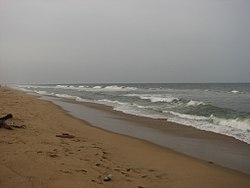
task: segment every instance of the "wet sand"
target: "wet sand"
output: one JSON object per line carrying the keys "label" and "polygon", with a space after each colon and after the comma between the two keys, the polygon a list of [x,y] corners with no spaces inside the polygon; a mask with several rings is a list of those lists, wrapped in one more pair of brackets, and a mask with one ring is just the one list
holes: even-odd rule
{"label": "wet sand", "polygon": [[141,139],[173,150],[196,158],[212,162],[222,166],[240,171],[244,173],[250,174],[250,145],[231,137],[211,132],[199,130],[195,128],[166,121],[167,120],[159,120],[131,115],[112,110],[112,108],[104,105],[82,102],[76,102],[73,100],[66,100],[62,101],[61,99],[52,97],[42,97],[46,100],[49,100],[60,106],[74,116],[80,119],[82,119],[99,128],[124,135],[126,135]]}
{"label": "wet sand", "polygon": [[[21,92],[4,88],[0,88],[0,116],[10,113],[14,116],[13,120],[8,120],[10,124],[26,125],[26,129],[16,129],[12,130],[0,129],[0,187],[17,187],[21,188],[28,187],[49,187],[53,188],[62,187],[219,187],[250,187],[250,176],[240,172],[221,167],[213,163],[193,158],[145,141],[113,133],[97,128],[82,120],[73,117],[69,115],[61,108],[48,101],[36,99],[37,97],[28,95]],[[55,136],[63,133],[68,133],[75,136],[74,138],[62,138]],[[108,173],[113,175],[112,181],[107,182],[102,180]],[[92,117],[98,120],[97,114]]]}

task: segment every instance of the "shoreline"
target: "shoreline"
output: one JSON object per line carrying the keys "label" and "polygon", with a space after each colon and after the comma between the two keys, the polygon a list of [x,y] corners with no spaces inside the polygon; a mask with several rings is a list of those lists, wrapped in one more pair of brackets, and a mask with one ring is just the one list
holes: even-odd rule
{"label": "shoreline", "polygon": [[188,156],[198,159],[218,164],[218,165],[250,174],[250,145],[246,143],[229,136],[207,131],[201,130],[196,128],[162,120],[136,116],[113,110],[112,107],[100,104],[85,102],[79,102],[72,100],[53,97],[42,96],[42,99],[48,100],[61,107],[74,117],[87,121],[91,125],[106,131],[131,137],[149,142]]}
{"label": "shoreline", "polygon": [[[1,167],[0,176],[0,187],[101,187],[202,187],[250,187],[249,175],[225,168],[186,156],[165,148],[137,139],[113,133],[96,128],[89,125],[85,122],[72,117],[64,110],[48,101],[41,100],[34,96],[31,96],[19,91],[4,88],[0,88],[0,103],[1,115],[12,112],[14,116],[13,122],[18,123],[25,124],[27,128],[10,131],[8,130],[0,129],[1,142],[0,143],[0,163]],[[76,136],[74,139],[68,139],[58,138],[54,135],[67,132]],[[103,182],[103,175],[113,174],[113,180],[107,183]]]}

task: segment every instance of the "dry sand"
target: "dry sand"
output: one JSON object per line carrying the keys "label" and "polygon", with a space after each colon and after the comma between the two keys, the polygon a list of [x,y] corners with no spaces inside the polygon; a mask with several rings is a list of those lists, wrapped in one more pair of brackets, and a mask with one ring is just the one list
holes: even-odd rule
{"label": "dry sand", "polygon": [[[8,124],[26,125],[26,129],[19,129],[9,130],[0,128],[0,188],[9,188],[16,187],[20,188],[39,187],[59,188],[70,187],[137,187],[212,187],[228,188],[233,187],[250,187],[250,176],[239,172],[217,166],[208,162],[195,159],[147,142],[101,130],[90,125],[85,122],[70,116],[63,110],[50,102],[37,99],[37,97],[28,95],[22,92],[0,87],[0,116],[12,113],[14,117],[12,120],[8,120]],[[75,138],[61,138],[55,136],[64,133],[74,134]],[[104,183],[103,179],[107,174],[112,174],[112,180]]]}

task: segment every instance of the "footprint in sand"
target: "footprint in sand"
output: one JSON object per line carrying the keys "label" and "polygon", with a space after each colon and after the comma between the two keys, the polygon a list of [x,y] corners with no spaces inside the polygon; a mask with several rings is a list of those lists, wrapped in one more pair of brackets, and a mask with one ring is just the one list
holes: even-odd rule
{"label": "footprint in sand", "polygon": [[87,170],[81,169],[77,170],[74,171],[81,173],[86,174],[87,174]]}
{"label": "footprint in sand", "polygon": [[46,155],[52,158],[57,158],[58,156],[58,155],[52,152],[46,152]]}
{"label": "footprint in sand", "polygon": [[65,174],[72,174],[72,172],[68,170],[61,170],[59,171]]}

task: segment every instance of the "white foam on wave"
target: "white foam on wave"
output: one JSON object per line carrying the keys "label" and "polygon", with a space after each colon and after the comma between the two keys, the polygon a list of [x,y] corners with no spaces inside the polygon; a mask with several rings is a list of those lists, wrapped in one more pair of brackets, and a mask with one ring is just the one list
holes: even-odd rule
{"label": "white foam on wave", "polygon": [[77,87],[79,88],[88,88],[88,86],[81,85],[79,86]]}
{"label": "white foam on wave", "polygon": [[85,88],[86,91],[94,91],[92,92],[99,91],[106,91],[110,92],[115,91],[129,91],[138,89],[134,87],[130,87],[122,86],[112,85],[104,87],[99,85],[95,86],[91,88]]}
{"label": "white foam on wave", "polygon": [[220,125],[229,126],[233,128],[239,129],[245,131],[249,131],[250,133],[250,119],[242,119],[238,118],[234,119],[226,119],[218,118],[213,116],[212,118],[213,122],[214,123]]}
{"label": "white foam on wave", "polygon": [[117,91],[129,91],[137,89],[138,88],[130,87],[121,86],[113,85],[104,87],[99,85],[93,86],[94,87],[84,86],[77,86],[79,87],[73,86],[61,85],[57,85],[56,88],[62,89],[66,89],[82,91],[86,91],[95,92],[104,91],[108,92]]}
{"label": "white foam on wave", "polygon": [[57,89],[61,89],[70,90],[83,91],[88,90],[88,87],[86,86],[80,85],[82,86],[78,86],[68,85],[70,86],[66,85],[58,85],[54,87]]}
{"label": "white foam on wave", "polygon": [[72,85],[67,86],[69,85],[56,85],[55,88],[64,89],[77,90],[81,87],[76,87]]}
{"label": "white foam on wave", "polygon": [[75,96],[64,94],[55,94],[55,96],[61,98],[70,99],[80,102],[93,102],[86,99],[80,98],[82,97]]}
{"label": "white foam on wave", "polygon": [[167,114],[173,115],[168,117],[168,121],[170,121],[190,126],[203,130],[209,131],[234,137],[235,138],[250,144],[250,119],[242,119],[238,118],[234,119],[227,119],[219,118],[213,115],[208,116],[210,117],[201,116],[186,114],[170,111],[164,111],[164,113],[169,113]]}
{"label": "white foam on wave", "polygon": [[213,132],[218,133],[224,135],[230,136],[247,143],[250,144],[250,132],[224,125],[217,125],[209,122],[203,121],[188,120],[177,117],[171,117],[167,119],[169,120],[168,121],[177,123],[185,125],[194,127],[198,129]]}
{"label": "white foam on wave", "polygon": [[206,120],[209,120],[209,117],[201,116],[186,114],[184,114],[172,111],[163,111],[164,113],[168,113],[175,116],[186,119],[193,120],[200,120],[198,121],[204,120],[202,121]]}
{"label": "white foam on wave", "polygon": [[126,105],[129,103],[124,103],[119,101],[113,100],[115,101],[106,99],[100,99],[102,100],[97,100],[97,103],[102,104],[103,104],[115,107],[118,106],[122,105]]}
{"label": "white foam on wave", "polygon": [[62,89],[68,88],[68,85],[56,85],[55,88],[64,88]]}
{"label": "white foam on wave", "polygon": [[127,104],[125,105],[119,105],[113,108],[114,110],[122,112],[127,114],[131,114],[136,116],[152,118],[153,119],[165,119],[167,118],[163,115],[156,113],[152,113],[152,111],[148,111],[145,107],[132,104]]}
{"label": "white foam on wave", "polygon": [[111,86],[107,86],[101,89],[107,90],[116,91],[128,91],[135,90],[138,88],[132,87],[121,86],[113,85],[109,85]]}
{"label": "white foam on wave", "polygon": [[205,103],[200,101],[197,101],[191,100],[185,105],[188,106],[194,106],[205,105]]}
{"label": "white foam on wave", "polygon": [[89,101],[80,97],[66,94],[60,94],[56,93],[56,94],[52,92],[53,93],[49,93],[45,91],[41,91],[33,90],[33,92],[37,93],[37,94],[49,96],[53,96],[66,99],[70,99],[80,102],[89,102]]}
{"label": "white foam on wave", "polygon": [[54,88],[54,86],[51,86],[47,85],[49,86],[43,85],[18,85],[18,88],[35,89],[40,89],[38,88],[43,89]]}
{"label": "white foam on wave", "polygon": [[116,85],[112,85],[110,86],[103,87],[106,89],[115,90],[120,90],[124,88]]}
{"label": "white foam on wave", "polygon": [[70,99],[75,99],[79,97],[75,96],[74,96],[66,94],[55,94],[56,97]]}
{"label": "white foam on wave", "polygon": [[179,99],[174,97],[162,97],[158,96],[160,97],[155,96],[152,96],[148,97],[141,97],[141,99],[148,99],[152,102],[154,103],[157,102],[163,102],[170,103],[179,101]]}
{"label": "white foam on wave", "polygon": [[37,91],[39,90],[34,90],[35,93],[42,95],[54,96],[54,93],[49,93],[45,91],[39,91],[41,90]]}
{"label": "white foam on wave", "polygon": [[234,90],[230,91],[235,94],[239,93],[241,91]]}
{"label": "white foam on wave", "polygon": [[170,96],[171,95],[167,95],[153,94],[127,94],[123,96],[135,97],[138,97],[143,100],[149,100],[153,103],[160,102],[164,102],[169,103],[178,102],[179,100],[178,98]]}
{"label": "white foam on wave", "polygon": [[127,104],[125,105],[119,105],[114,108],[114,110],[120,111],[124,113],[130,114],[138,116],[147,117],[155,119],[165,119],[168,121],[178,123],[185,125],[194,127],[201,130],[209,131],[225,135],[230,136],[247,143],[250,144],[250,120],[248,119],[243,120],[237,119],[226,119],[218,118],[212,115],[208,117],[187,114],[183,114],[176,112],[170,111],[166,111],[164,112],[170,114],[170,116],[166,114],[153,113],[149,111],[141,109],[137,105],[136,108],[132,105]]}
{"label": "white foam on wave", "polygon": [[103,87],[99,86],[94,86],[93,89],[101,89]]}
{"label": "white foam on wave", "polygon": [[166,117],[165,116],[160,114],[156,112],[154,114],[152,111],[148,111],[153,108],[150,106],[142,106],[137,104],[131,103],[127,103],[114,100],[103,99],[101,100],[96,101],[97,103],[107,105],[113,107],[113,110],[122,112],[128,114],[130,114],[142,117],[147,117],[155,119],[166,119]]}
{"label": "white foam on wave", "polygon": [[250,131],[250,119],[242,119],[238,118],[234,119],[229,119],[219,118],[215,116],[212,114],[208,117],[195,115],[185,114],[180,113],[171,111],[164,111],[164,113],[168,113],[179,117],[182,118],[191,120],[206,121],[207,121],[216,125],[231,126],[229,127],[240,129],[244,131]]}
{"label": "white foam on wave", "polygon": [[[174,122],[195,127],[202,130],[210,131],[235,137],[235,138],[243,141],[250,144],[250,119],[225,119],[216,117],[212,115],[208,117],[188,114],[185,114],[172,111],[165,111],[163,115],[156,112],[152,114],[152,111],[148,111],[149,107],[137,105],[132,103],[127,103],[115,100],[103,99],[102,100],[92,101],[90,102],[95,102],[100,104],[104,104],[110,106],[112,106],[114,110],[124,112],[122,113],[132,114],[138,116],[149,117],[155,119],[167,119]],[[65,94],[55,94],[55,96],[63,98],[72,99],[77,101],[81,101],[85,102],[88,101],[79,97]],[[170,118],[167,114],[173,115]],[[41,92],[40,92],[42,94],[46,94]]]}
{"label": "white foam on wave", "polygon": [[102,100],[98,100],[97,103],[107,105],[113,107],[113,110],[119,111],[127,114],[131,114],[140,116],[142,115],[138,110],[128,103],[124,103],[119,101],[113,100],[115,101],[106,99],[100,99]]}

